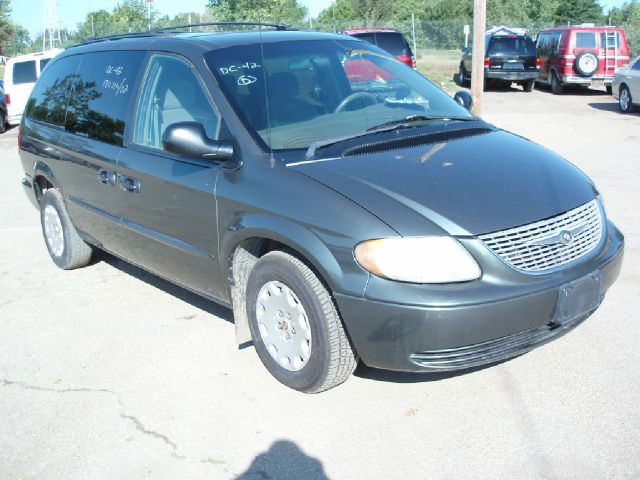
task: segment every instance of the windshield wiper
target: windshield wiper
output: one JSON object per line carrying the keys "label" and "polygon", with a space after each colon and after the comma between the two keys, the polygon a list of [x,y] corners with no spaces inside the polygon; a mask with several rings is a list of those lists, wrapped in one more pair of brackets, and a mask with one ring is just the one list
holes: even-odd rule
{"label": "windshield wiper", "polygon": [[477,120],[477,117],[446,116],[430,115],[411,115],[404,118],[393,120],[368,129],[365,131],[369,132],[386,131],[395,128],[400,128],[413,126],[412,123],[437,120],[446,122],[449,121],[470,121]]}
{"label": "windshield wiper", "polygon": [[305,160],[313,160],[315,157],[315,153],[318,149],[345,141],[381,132],[395,130],[401,128],[409,128],[413,127],[412,123],[437,120],[442,121],[467,121],[478,120],[478,117],[439,116],[412,115],[404,118],[391,121],[382,124],[368,129],[363,132],[346,136],[323,140],[318,141],[310,144],[305,154]]}

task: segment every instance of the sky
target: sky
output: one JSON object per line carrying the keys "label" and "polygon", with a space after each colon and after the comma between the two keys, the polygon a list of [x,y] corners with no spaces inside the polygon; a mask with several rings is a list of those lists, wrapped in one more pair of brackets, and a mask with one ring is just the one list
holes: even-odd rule
{"label": "sky", "polygon": [[[116,0],[57,0],[58,10],[58,16],[62,27],[75,30],[78,23],[84,20],[88,12],[103,9],[110,10],[120,2]],[[32,38],[36,38],[43,31],[44,10],[45,0],[11,0],[11,16],[14,22],[19,24],[28,29]],[[206,0],[153,0],[153,7],[163,15],[173,16],[179,13],[192,11],[199,12],[205,9]],[[332,4],[334,0],[298,0],[308,8],[311,17],[316,17],[320,11]],[[625,0],[599,0],[605,11],[614,6],[620,6]]]}

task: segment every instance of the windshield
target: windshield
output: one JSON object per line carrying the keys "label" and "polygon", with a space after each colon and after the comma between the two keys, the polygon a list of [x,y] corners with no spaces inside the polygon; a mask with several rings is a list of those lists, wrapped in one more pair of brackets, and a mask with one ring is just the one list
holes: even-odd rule
{"label": "windshield", "polygon": [[305,149],[314,143],[361,134],[377,126],[418,115],[449,118],[454,117],[475,118],[445,93],[418,73],[372,45],[353,39],[343,40],[320,40],[270,43],[239,46],[216,50],[206,54],[206,60],[225,94],[249,130],[258,136],[267,147],[276,150]]}

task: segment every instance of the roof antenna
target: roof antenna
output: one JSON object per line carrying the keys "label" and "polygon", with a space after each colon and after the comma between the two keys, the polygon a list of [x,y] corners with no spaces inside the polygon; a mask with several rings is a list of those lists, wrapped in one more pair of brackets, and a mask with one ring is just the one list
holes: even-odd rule
{"label": "roof antenna", "polygon": [[263,78],[263,82],[265,93],[265,105],[267,121],[267,132],[268,144],[270,159],[269,158],[271,168],[275,168],[275,159],[273,154],[271,130],[269,100],[269,94],[267,86],[267,75],[265,63],[264,48],[264,44],[262,36],[262,30],[263,28],[261,22],[263,21],[259,17],[259,31],[261,55],[261,61]]}

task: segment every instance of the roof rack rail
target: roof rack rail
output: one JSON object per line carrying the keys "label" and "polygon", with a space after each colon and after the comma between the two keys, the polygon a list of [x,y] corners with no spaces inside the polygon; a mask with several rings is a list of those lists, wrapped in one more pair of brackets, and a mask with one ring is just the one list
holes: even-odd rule
{"label": "roof rack rail", "polygon": [[151,32],[160,33],[171,32],[177,29],[181,29],[206,26],[248,26],[269,27],[281,31],[288,30],[287,26],[279,24],[245,21],[229,21],[225,22],[209,22],[188,24],[156,28],[151,30]]}
{"label": "roof rack rail", "polygon": [[119,40],[117,39],[132,38],[145,37],[154,36],[155,34],[150,31],[145,32],[135,32],[115,34],[108,35],[96,37],[91,37],[84,40],[80,43],[66,48],[71,48],[75,46],[85,45],[104,41]]}

